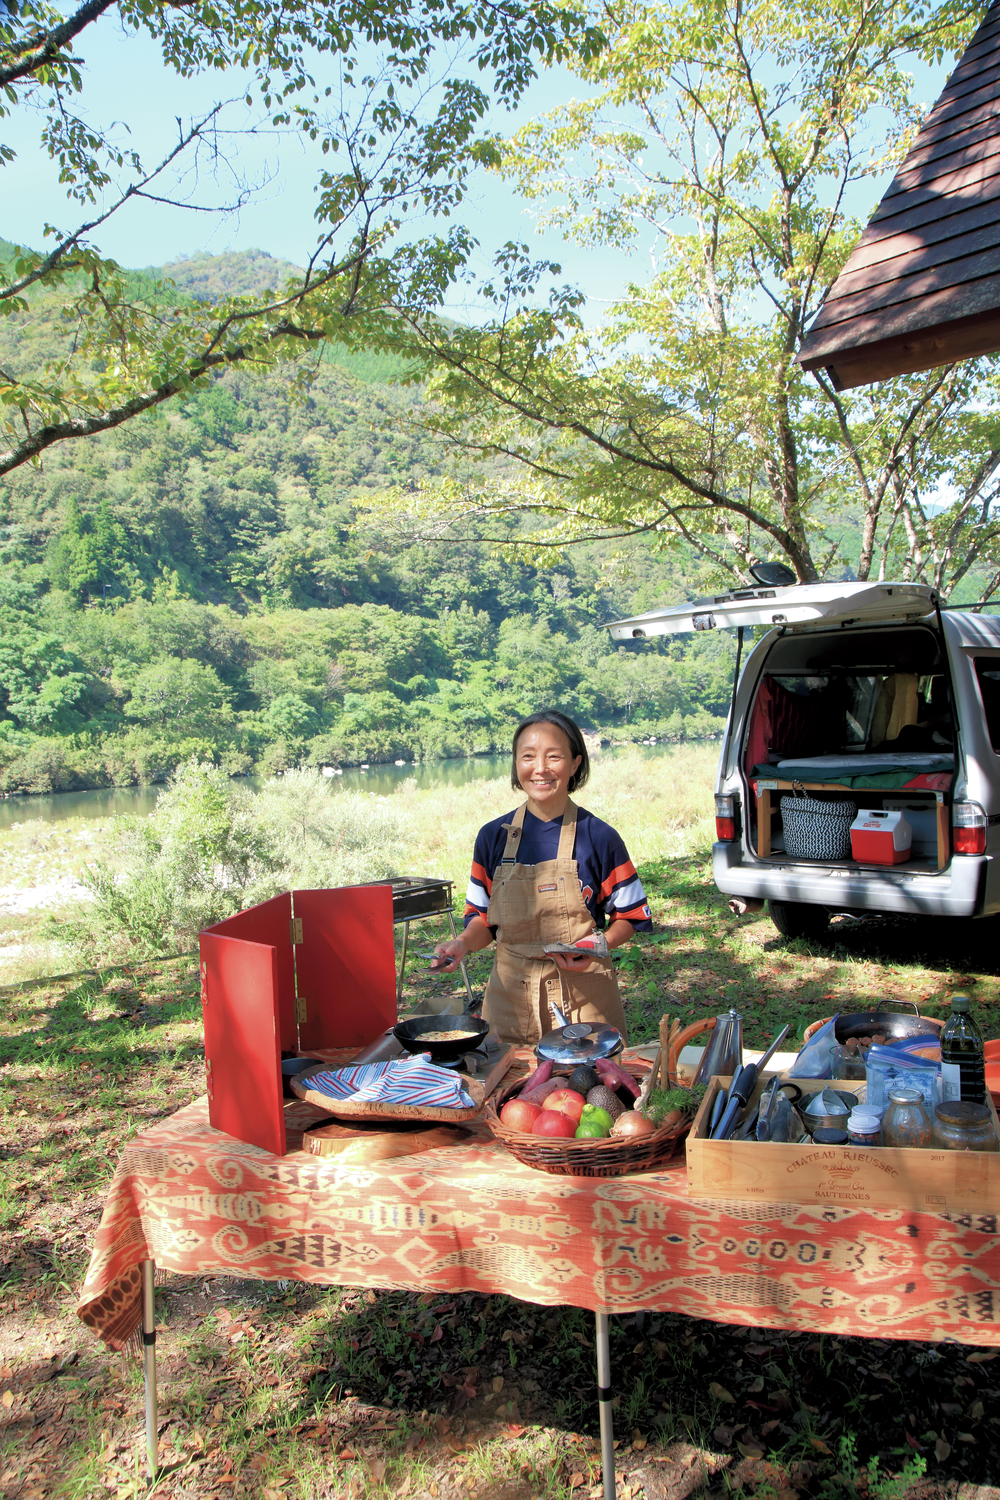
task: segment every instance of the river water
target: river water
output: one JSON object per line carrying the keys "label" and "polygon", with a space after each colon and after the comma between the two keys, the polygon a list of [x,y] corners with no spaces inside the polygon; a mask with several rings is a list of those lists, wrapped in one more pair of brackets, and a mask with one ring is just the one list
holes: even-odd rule
{"label": "river water", "polygon": [[[152,812],[162,787],[151,786],[13,797],[0,802],[0,830],[31,820],[54,823],[74,818],[98,819],[124,814],[145,816]],[[508,756],[493,755],[401,765],[379,765],[364,769],[357,767],[348,768],[334,778],[336,785],[388,796],[407,778],[414,778],[419,789],[463,785],[471,781],[506,775],[509,765]],[[662,743],[637,747],[650,756],[668,754],[673,747]],[[614,755],[613,748],[602,752],[603,756]]]}

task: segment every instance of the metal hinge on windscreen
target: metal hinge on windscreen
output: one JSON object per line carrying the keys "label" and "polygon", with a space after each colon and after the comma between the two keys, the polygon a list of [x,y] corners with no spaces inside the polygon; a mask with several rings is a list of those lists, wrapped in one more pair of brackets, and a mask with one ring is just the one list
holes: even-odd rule
{"label": "metal hinge on windscreen", "polygon": [[303,919],[296,917],[292,917],[289,922],[290,942],[294,946],[303,942]]}

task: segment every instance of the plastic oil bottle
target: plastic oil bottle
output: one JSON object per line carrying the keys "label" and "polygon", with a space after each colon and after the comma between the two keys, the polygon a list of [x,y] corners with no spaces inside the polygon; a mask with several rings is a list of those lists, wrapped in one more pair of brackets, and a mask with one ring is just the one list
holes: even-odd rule
{"label": "plastic oil bottle", "polygon": [[971,1014],[971,1002],[968,996],[956,993],[951,1000],[951,1014],[941,1033],[942,1065],[942,1099],[983,1104],[986,1100],[984,1045],[983,1037]]}

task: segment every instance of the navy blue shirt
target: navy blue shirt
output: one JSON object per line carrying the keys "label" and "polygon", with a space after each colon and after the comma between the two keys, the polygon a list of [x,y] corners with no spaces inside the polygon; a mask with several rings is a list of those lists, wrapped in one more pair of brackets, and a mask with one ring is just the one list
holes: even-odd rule
{"label": "navy blue shirt", "polygon": [[[598,928],[619,917],[629,921],[637,931],[653,929],[646,894],[626,847],[617,831],[584,808],[577,808],[577,827],[573,857],[577,861],[583,899]],[[485,918],[492,888],[493,875],[502,858],[508,834],[502,825],[512,822],[513,811],[481,827],[476,839],[471,875],[466,897],[465,925],[479,914]],[[545,822],[526,810],[515,862],[531,866],[557,857],[563,818]]]}

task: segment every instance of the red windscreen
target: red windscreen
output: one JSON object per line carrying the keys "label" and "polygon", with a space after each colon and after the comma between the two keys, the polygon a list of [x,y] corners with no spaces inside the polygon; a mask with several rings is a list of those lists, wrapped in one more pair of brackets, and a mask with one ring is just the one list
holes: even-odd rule
{"label": "red windscreen", "polygon": [[299,1001],[305,1001],[306,1020],[299,1027],[300,1050],[366,1045],[394,1024],[397,1018],[395,958],[391,885],[297,891],[293,893],[295,916],[303,921],[303,937],[296,951]]}
{"label": "red windscreen", "polygon": [[276,950],[277,972],[276,1007],[281,1051],[295,1054],[298,1046],[294,1006],[295,992],[294,960],[290,932],[292,909],[291,893],[286,892],[263,903],[247,909],[207,930],[211,933],[271,946]]}
{"label": "red windscreen", "polygon": [[280,1057],[280,1042],[275,1017],[279,981],[277,953],[275,947],[223,934],[216,930],[200,934],[202,993],[210,1123],[239,1140],[283,1156],[286,1148]]}

